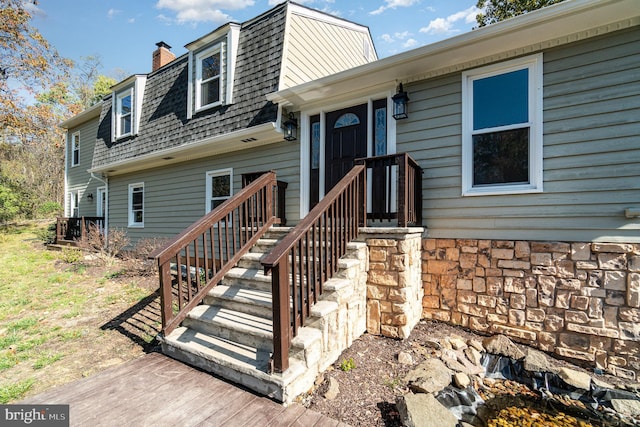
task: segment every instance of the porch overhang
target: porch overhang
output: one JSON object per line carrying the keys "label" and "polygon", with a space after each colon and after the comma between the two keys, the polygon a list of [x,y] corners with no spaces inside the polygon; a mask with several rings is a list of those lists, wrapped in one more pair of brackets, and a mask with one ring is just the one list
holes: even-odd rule
{"label": "porch overhang", "polygon": [[330,100],[337,102],[360,97],[383,90],[393,90],[398,82],[409,83],[540,51],[565,44],[640,25],[640,15],[637,0],[575,0],[560,3],[484,27],[438,42],[389,57],[316,80],[272,93],[267,96],[269,100],[284,106],[296,108],[312,108]]}
{"label": "porch overhang", "polygon": [[186,143],[179,146],[156,151],[131,158],[103,164],[89,169],[89,173],[99,173],[109,176],[114,176],[136,171],[154,168],[197,159],[205,157],[249,149],[284,141],[282,131],[275,122],[269,122],[264,124],[251,127],[222,135],[218,135],[193,142]]}

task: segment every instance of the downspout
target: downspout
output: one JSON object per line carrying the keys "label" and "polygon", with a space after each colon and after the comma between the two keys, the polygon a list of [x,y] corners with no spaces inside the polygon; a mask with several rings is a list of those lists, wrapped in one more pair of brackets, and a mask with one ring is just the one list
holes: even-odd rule
{"label": "downspout", "polygon": [[105,245],[107,244],[108,238],[108,220],[109,214],[108,216],[109,209],[108,211],[109,205],[109,191],[108,178],[103,179],[102,177],[97,176],[94,172],[90,172],[90,176],[95,179],[101,182],[105,185],[105,204],[104,209],[105,213],[104,222],[104,227]]}
{"label": "downspout", "polygon": [[65,136],[64,165],[64,184],[63,205],[64,217],[68,217],[68,205],[67,201],[68,191],[68,150],[70,143],[68,136],[69,134],[68,130],[65,130]]}

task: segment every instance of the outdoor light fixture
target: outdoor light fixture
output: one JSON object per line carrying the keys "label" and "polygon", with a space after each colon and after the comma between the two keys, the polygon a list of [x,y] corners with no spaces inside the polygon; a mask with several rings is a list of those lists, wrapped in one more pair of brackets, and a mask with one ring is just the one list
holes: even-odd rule
{"label": "outdoor light fixture", "polygon": [[292,112],[290,112],[288,120],[283,123],[284,127],[284,139],[288,141],[293,141],[297,139],[297,134],[298,124]]}
{"label": "outdoor light fixture", "polygon": [[408,118],[408,103],[409,99],[407,93],[403,89],[402,83],[400,83],[398,89],[397,93],[392,97],[393,103],[393,118],[397,120],[402,119]]}
{"label": "outdoor light fixture", "polygon": [[90,193],[87,195],[87,199],[91,202],[93,201],[93,195],[94,194]]}

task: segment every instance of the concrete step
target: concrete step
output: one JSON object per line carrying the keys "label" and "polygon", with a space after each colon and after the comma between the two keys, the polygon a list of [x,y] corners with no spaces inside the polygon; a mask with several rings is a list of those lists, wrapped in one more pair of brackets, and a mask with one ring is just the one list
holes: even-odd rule
{"label": "concrete step", "polygon": [[208,305],[198,305],[187,316],[181,325],[186,327],[208,335],[236,342],[240,344],[262,349],[271,352],[273,347],[272,320],[268,318],[240,312],[221,307]]}
{"label": "concrete step", "polygon": [[230,286],[220,284],[212,289],[204,299],[204,304],[215,306],[246,313],[270,319],[272,318],[272,292],[261,289],[242,287],[240,285]]}
{"label": "concrete step", "polygon": [[269,374],[270,352],[263,349],[241,344],[225,339],[208,335],[195,330],[184,327],[178,327],[168,336],[162,338],[162,349],[164,353],[176,359],[220,376],[226,379],[244,386],[258,393],[280,401],[290,401],[292,397],[286,395],[286,388],[305,375],[306,368],[303,362],[291,358],[289,370],[282,374]]}
{"label": "concrete step", "polygon": [[250,252],[244,255],[243,255],[239,262],[238,261],[237,267],[248,269],[263,269],[261,262],[262,258],[266,255],[264,252]]}

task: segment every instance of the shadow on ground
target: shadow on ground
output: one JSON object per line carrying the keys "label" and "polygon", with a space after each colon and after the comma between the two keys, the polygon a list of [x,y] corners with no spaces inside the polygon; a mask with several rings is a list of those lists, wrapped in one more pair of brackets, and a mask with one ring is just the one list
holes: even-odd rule
{"label": "shadow on ground", "polygon": [[147,353],[158,350],[159,344],[156,337],[160,330],[161,326],[161,311],[159,290],[156,291],[138,302],[100,327],[103,330],[113,330],[118,332],[125,336],[141,347]]}

